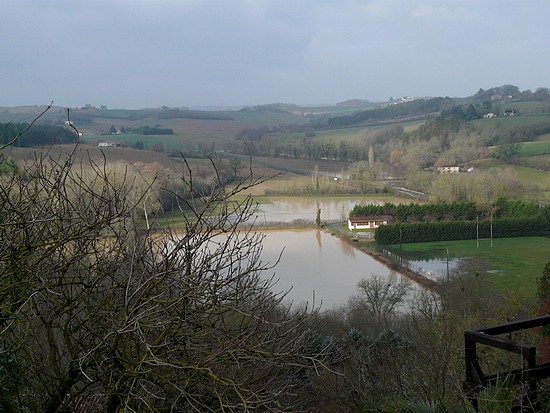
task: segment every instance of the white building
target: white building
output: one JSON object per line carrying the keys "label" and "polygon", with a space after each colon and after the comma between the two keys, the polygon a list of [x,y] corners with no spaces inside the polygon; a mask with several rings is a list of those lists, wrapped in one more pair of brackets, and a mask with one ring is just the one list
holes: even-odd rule
{"label": "white building", "polygon": [[373,229],[377,228],[381,225],[389,224],[390,217],[386,216],[357,216],[353,217],[348,217],[348,227],[350,231],[358,230],[363,229]]}

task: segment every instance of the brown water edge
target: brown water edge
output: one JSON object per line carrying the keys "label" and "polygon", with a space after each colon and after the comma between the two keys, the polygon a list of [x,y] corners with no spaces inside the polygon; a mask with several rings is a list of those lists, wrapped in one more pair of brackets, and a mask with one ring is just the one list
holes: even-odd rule
{"label": "brown water edge", "polygon": [[325,227],[322,227],[323,230],[351,245],[356,249],[367,254],[377,261],[383,264],[392,270],[407,277],[421,286],[434,292],[439,292],[440,284],[420,274],[400,265],[386,256],[354,241],[348,236],[339,231],[335,230],[331,231]]}

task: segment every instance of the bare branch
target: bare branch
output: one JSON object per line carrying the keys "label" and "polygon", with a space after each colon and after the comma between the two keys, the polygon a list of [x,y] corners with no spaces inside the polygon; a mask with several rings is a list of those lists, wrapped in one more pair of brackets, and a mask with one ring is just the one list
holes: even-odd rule
{"label": "bare branch", "polygon": [[53,105],[53,101],[37,116],[21,131],[10,141],[4,145],[0,146],[0,151],[15,144],[19,139],[22,135],[23,135],[41,118]]}

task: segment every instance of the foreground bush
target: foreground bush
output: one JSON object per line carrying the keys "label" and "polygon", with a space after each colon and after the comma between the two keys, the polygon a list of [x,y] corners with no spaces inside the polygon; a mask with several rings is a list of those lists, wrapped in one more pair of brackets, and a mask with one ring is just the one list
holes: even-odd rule
{"label": "foreground bush", "polygon": [[5,168],[0,180],[0,410],[8,412],[53,412],[70,410],[131,411],[299,411],[308,401],[304,377],[320,360],[318,353],[306,352],[297,330],[309,318],[305,313],[291,312],[280,305],[283,296],[271,293],[271,279],[262,273],[273,266],[260,260],[262,236],[248,229],[236,230],[253,213],[250,197],[236,205],[229,201],[230,197],[256,183],[251,179],[228,193],[218,179],[198,193],[189,170],[183,170],[181,178],[186,188],[186,198],[179,198],[179,206],[184,212],[184,232],[175,234],[166,226],[160,229],[148,218],[145,206],[152,194],[141,186],[136,193],[136,182],[126,170],[113,175],[105,164],[75,164],[73,155],[61,160],[40,155],[20,169]]}

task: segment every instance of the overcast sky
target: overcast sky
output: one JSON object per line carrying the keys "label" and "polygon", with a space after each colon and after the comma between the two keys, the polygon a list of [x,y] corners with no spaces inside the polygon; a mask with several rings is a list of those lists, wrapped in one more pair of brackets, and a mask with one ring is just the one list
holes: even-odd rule
{"label": "overcast sky", "polygon": [[522,90],[550,86],[550,0],[542,0],[239,0],[0,0],[0,106],[54,103],[60,106],[105,105],[111,108],[173,107],[211,105],[250,105],[279,102],[302,104],[334,103],[353,98],[381,101],[404,96],[469,96],[481,89],[512,83]]}

